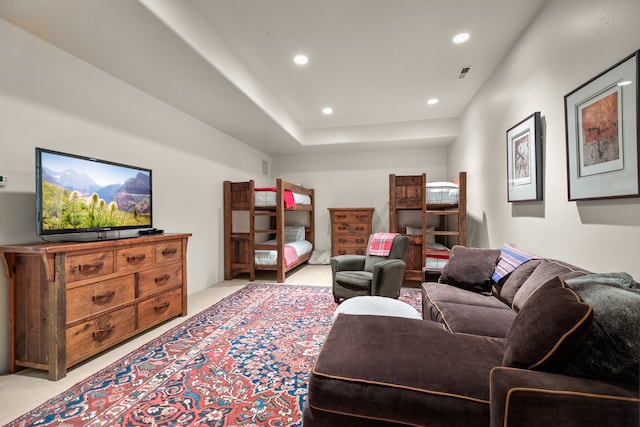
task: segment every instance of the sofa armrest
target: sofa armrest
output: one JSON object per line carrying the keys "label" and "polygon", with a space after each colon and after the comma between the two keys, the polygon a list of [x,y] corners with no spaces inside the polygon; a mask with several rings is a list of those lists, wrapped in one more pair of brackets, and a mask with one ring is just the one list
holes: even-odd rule
{"label": "sofa armrest", "polygon": [[638,427],[640,420],[640,396],[637,388],[630,386],[543,372],[503,367],[498,367],[491,370],[490,385],[490,397],[491,427],[501,427],[516,426],[520,427],[565,426],[621,426]]}
{"label": "sofa armrest", "polygon": [[385,296],[398,299],[403,282],[406,265],[404,261],[396,259],[389,259],[376,263],[374,266],[372,282],[372,295],[376,295]]}
{"label": "sofa armrest", "polygon": [[362,255],[338,255],[340,256],[335,256],[330,259],[331,268],[333,272],[340,271],[360,271],[364,269],[366,257]]}

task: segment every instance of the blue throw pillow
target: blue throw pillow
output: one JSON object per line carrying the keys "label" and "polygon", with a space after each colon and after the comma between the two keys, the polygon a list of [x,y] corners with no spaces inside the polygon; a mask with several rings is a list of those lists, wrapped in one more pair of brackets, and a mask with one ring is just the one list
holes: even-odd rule
{"label": "blue throw pillow", "polygon": [[515,270],[520,265],[530,260],[540,258],[517,248],[515,244],[509,243],[504,245],[500,248],[501,254],[498,263],[492,276],[492,280],[497,283],[503,278]]}

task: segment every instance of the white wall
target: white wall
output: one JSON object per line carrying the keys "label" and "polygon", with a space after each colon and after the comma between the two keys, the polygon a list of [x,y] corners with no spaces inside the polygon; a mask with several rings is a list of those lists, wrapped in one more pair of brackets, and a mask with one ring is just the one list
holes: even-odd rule
{"label": "white wall", "polygon": [[[457,141],[449,148],[448,170],[467,170],[470,183],[468,213],[472,221],[483,224],[472,244],[483,247],[498,247],[506,242],[514,242],[524,249],[546,256],[562,259],[598,272],[626,271],[640,280],[640,265],[637,261],[640,245],[640,199],[568,202],[563,96],[640,48],[640,0],[551,0],[461,116],[461,129]],[[543,119],[544,202],[508,203],[506,185],[506,130],[536,111],[540,111]]]}
{"label": "white wall", "polygon": [[316,248],[320,250],[330,250],[330,220],[328,207],[375,207],[373,218],[373,231],[388,231],[389,221],[388,213],[389,187],[389,174],[404,175],[414,175],[426,172],[428,180],[433,181],[448,179],[446,167],[446,147],[435,147],[434,148],[397,151],[380,151],[353,153],[327,154],[313,154],[275,158],[273,164],[273,175],[314,190],[316,197],[315,211],[316,241]]}
{"label": "white wall", "polygon": [[[188,249],[188,292],[193,293],[223,279],[223,181],[255,179],[262,185],[270,181],[254,171],[262,171],[262,161],[270,158],[198,121],[5,22],[0,20],[0,157],[0,174],[9,176],[9,185],[0,189],[0,244],[38,242],[35,227],[35,146],[86,155],[153,169],[154,225],[169,232],[193,232]],[[0,274],[0,372],[6,371],[8,317],[7,308],[7,282],[4,274]]]}

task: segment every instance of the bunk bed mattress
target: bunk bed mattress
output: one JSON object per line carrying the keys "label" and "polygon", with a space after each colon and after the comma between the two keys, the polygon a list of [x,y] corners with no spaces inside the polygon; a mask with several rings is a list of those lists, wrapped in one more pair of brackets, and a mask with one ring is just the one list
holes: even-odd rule
{"label": "bunk bed mattress", "polygon": [[[311,252],[313,248],[311,242],[304,240],[299,240],[297,241],[287,242],[285,245],[285,265],[288,266],[295,262],[300,257]],[[271,250],[255,250],[255,254],[254,261],[256,266],[272,266],[277,264],[277,249]],[[261,245],[272,245],[275,247],[277,241],[273,240],[267,240],[269,241],[262,242]]]}
{"label": "bunk bed mattress", "polygon": [[435,182],[431,183],[428,183],[426,187],[427,197],[427,203],[434,204],[457,204],[459,196],[459,185],[452,182]]}
{"label": "bunk bed mattress", "polygon": [[425,260],[425,267],[428,269],[434,269],[439,270],[443,268],[449,259],[451,249],[441,244],[437,243],[433,244],[427,243],[427,248],[429,252]]}
{"label": "bunk bed mattress", "polygon": [[[254,198],[256,206],[275,206],[277,198],[277,192],[273,190],[256,190]],[[291,192],[293,196],[293,200],[296,205],[311,205],[311,197],[305,194],[293,192]]]}

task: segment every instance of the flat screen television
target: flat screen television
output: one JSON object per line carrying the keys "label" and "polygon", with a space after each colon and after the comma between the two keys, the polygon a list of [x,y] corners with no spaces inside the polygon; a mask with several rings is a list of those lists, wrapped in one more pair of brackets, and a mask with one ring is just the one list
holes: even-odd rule
{"label": "flat screen television", "polygon": [[59,152],[36,147],[36,195],[37,235],[44,235],[97,232],[100,240],[107,231],[152,228],[152,170],[79,155]]}

